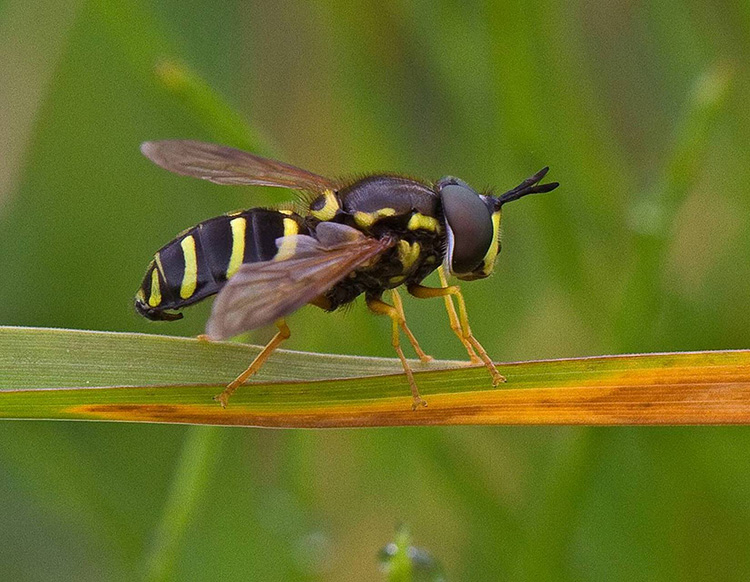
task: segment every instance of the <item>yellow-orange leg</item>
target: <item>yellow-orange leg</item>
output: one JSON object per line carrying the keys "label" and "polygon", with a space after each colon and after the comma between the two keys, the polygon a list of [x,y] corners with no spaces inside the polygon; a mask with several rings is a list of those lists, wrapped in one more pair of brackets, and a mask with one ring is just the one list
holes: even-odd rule
{"label": "yellow-orange leg", "polygon": [[219,394],[214,397],[214,400],[218,401],[224,409],[226,408],[230,397],[238,387],[242,385],[247,379],[258,371],[273,352],[282,342],[290,337],[290,330],[283,319],[276,322],[276,325],[279,330],[275,335],[252,362],[248,368],[234,380]]}
{"label": "yellow-orange leg", "polygon": [[421,348],[416,338],[407,325],[405,319],[405,314],[403,308],[403,304],[400,295],[396,289],[392,289],[391,294],[394,306],[397,311],[400,318],[400,325],[414,349],[417,355],[424,364],[433,360],[433,358],[425,353]]}
{"label": "yellow-orange leg", "polygon": [[476,351],[492,377],[494,387],[507,380],[500,374],[484,349],[472,333],[468,321],[468,317],[464,299],[459,287],[454,285],[438,288],[432,288],[419,285],[413,285],[408,288],[409,293],[416,297],[421,298],[444,297],[448,295],[455,296],[458,302],[460,323],[462,336]]}
{"label": "yellow-orange leg", "polygon": [[400,337],[399,328],[405,325],[404,321],[398,310],[394,307],[378,299],[368,298],[366,302],[369,309],[376,314],[386,315],[392,319],[392,344],[403,366],[412,393],[413,401],[412,407],[414,411],[419,406],[427,406],[427,402],[421,398],[411,369],[406,359],[400,346]]}
{"label": "yellow-orange leg", "polygon": [[[472,364],[478,364],[483,362],[475,351],[470,341],[465,337],[457,314],[453,302],[452,294],[444,294],[443,297],[446,309],[449,319],[449,325],[454,333],[462,343],[467,351],[469,357]],[[441,265],[438,269],[438,273],[442,287],[447,289],[449,286],[443,267]]]}

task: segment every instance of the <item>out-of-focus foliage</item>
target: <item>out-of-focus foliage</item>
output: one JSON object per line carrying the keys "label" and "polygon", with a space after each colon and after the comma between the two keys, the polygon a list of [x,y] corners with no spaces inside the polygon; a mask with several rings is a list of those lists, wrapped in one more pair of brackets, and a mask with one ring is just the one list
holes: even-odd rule
{"label": "out-of-focus foliage", "polygon": [[397,530],[394,539],[385,546],[380,552],[380,566],[386,577],[387,582],[445,582],[444,574],[441,566],[438,561],[433,558],[427,550],[412,545],[411,535],[406,527],[400,526]]}
{"label": "out-of-focus foliage", "polygon": [[[0,7],[0,323],[190,335],[201,332],[209,305],[197,306],[176,324],[154,325],[136,317],[130,303],[151,254],[183,228],[224,211],[288,200],[283,191],[221,187],[168,174],[149,164],[137,151],[141,140],[176,137],[212,140],[240,146],[253,141],[290,162],[331,176],[386,169],[431,178],[449,174],[503,190],[547,164],[561,189],[508,206],[496,277],[464,286],[475,333],[495,357],[504,360],[626,352],[736,348],[750,345],[750,227],[750,115],[750,10],[744,2],[571,3],[567,2],[240,2],[73,0],[3,0]],[[150,579],[379,580],[376,555],[400,521],[444,564],[449,580],[674,580],[747,579],[750,569],[750,435],[745,429],[425,428],[330,432],[231,430],[203,437],[182,427],[3,422],[0,426],[0,571],[1,579]],[[308,308],[292,318],[290,348],[389,356],[388,322],[369,316],[360,303],[346,314],[326,315]],[[412,329],[437,358],[463,358],[439,302],[412,301],[405,304]],[[190,99],[165,83],[164,63],[183,63],[206,84],[203,97]],[[250,130],[213,122],[204,106],[223,94],[250,123]]]}

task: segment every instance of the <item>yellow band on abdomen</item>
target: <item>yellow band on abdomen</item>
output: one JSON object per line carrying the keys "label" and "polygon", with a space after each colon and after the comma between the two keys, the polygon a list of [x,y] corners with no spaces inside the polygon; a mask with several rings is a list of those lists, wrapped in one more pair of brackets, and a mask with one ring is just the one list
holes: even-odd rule
{"label": "yellow band on abdomen", "polygon": [[148,302],[149,306],[153,307],[157,307],[161,302],[161,297],[158,268],[155,263],[151,272],[151,288]]}
{"label": "yellow band on abdomen", "polygon": [[246,218],[240,217],[230,221],[232,237],[232,249],[230,258],[226,273],[227,280],[233,276],[242,264],[244,259],[246,230]]}
{"label": "yellow band on abdomen", "polygon": [[180,295],[182,299],[187,299],[191,297],[195,291],[197,284],[197,260],[195,240],[192,235],[185,238],[180,242],[183,253],[185,266],[183,278],[180,289]]}
{"label": "yellow band on abdomen", "polygon": [[294,219],[288,218],[283,218],[283,226],[284,230],[281,244],[277,253],[274,257],[272,261],[283,261],[293,256],[296,249],[297,240],[293,236],[298,234],[299,230],[297,223]]}

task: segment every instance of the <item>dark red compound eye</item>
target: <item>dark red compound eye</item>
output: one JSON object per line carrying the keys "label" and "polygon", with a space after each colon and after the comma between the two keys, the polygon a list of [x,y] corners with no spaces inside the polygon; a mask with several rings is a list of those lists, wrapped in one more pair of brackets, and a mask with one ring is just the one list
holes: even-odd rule
{"label": "dark red compound eye", "polygon": [[[480,266],[494,240],[493,224],[490,209],[482,198],[471,188],[455,179],[444,178],[438,184],[444,214],[448,227],[448,249],[451,272],[458,275],[470,273]],[[452,183],[445,184],[449,179]]]}

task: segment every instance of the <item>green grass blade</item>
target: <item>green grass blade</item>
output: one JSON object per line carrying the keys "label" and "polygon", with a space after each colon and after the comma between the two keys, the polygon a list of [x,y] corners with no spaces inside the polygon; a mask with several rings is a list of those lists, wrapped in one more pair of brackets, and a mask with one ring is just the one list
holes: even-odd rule
{"label": "green grass blade", "polygon": [[173,95],[195,117],[211,132],[213,139],[244,149],[268,152],[270,148],[264,145],[269,143],[269,138],[260,134],[259,130],[251,127],[247,120],[233,107],[210,85],[190,68],[174,59],[163,59],[154,64],[154,72],[157,82]]}
{"label": "green grass blade", "polygon": [[430,406],[427,410],[411,411],[408,386],[396,360],[278,351],[252,385],[239,390],[224,411],[211,398],[258,353],[259,347],[147,335],[8,327],[0,329],[0,418],[102,420],[280,427],[340,427],[471,424],[741,424],[750,423],[750,354],[749,350],[615,356],[513,363],[499,366],[509,382],[494,389],[484,368],[457,367],[455,362],[414,363],[418,385]]}
{"label": "green grass blade", "polygon": [[187,434],[159,525],[155,532],[150,552],[147,559],[145,580],[155,582],[174,579],[174,569],[182,539],[211,472],[211,463],[221,442],[220,428],[212,427],[191,427]]}
{"label": "green grass blade", "polygon": [[98,17],[134,70],[138,72],[147,84],[153,84],[165,90],[181,104],[186,112],[202,124],[213,140],[249,150],[274,151],[269,145],[270,139],[249,123],[247,119],[193,69],[176,56],[179,52],[176,48],[176,43],[167,33],[168,25],[160,21],[147,6],[136,3],[125,3],[108,0],[96,0],[92,5]]}
{"label": "green grass blade", "polygon": [[3,137],[3,154],[0,158],[0,201],[3,207],[15,192],[35,126],[39,110],[47,96],[46,91],[56,72],[60,56],[77,19],[82,4],[81,0],[31,2],[15,0],[0,4],[0,78],[4,79],[0,87],[0,100],[4,113],[0,120],[0,133]]}
{"label": "green grass blade", "polygon": [[[0,390],[37,389],[75,387],[136,386],[180,384],[226,384],[236,377],[259,352],[260,347],[234,343],[201,343],[196,339],[133,333],[118,333],[44,328],[0,327]],[[280,357],[271,359],[257,375],[257,380],[283,381],[336,378],[401,372],[402,368],[398,362],[390,359],[316,355],[311,359],[309,354],[280,350]]]}
{"label": "green grass blade", "polygon": [[673,144],[671,155],[657,184],[647,193],[635,201],[630,219],[635,237],[635,262],[621,303],[625,306],[613,324],[620,347],[625,349],[654,343],[654,328],[644,331],[642,322],[655,320],[663,306],[665,294],[661,288],[666,254],[673,237],[671,232],[677,211],[698,178],[702,160],[717,120],[725,105],[731,86],[733,71],[726,63],[718,63],[704,72],[695,82]]}

